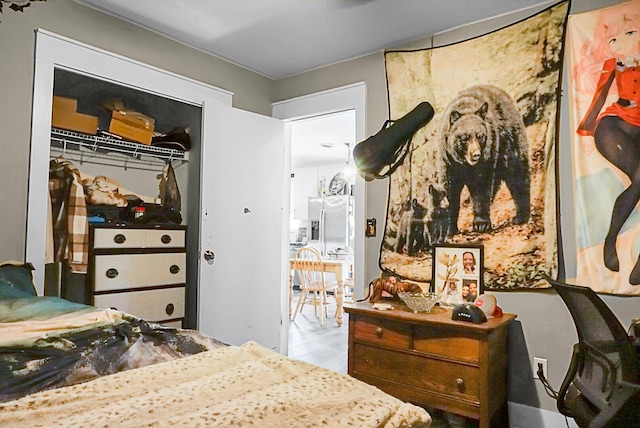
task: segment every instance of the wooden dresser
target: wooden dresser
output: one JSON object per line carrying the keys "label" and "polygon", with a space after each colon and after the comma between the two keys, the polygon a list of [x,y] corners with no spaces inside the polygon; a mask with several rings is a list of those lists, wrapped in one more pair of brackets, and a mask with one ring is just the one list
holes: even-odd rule
{"label": "wooden dresser", "polygon": [[352,304],[345,304],[345,310],[349,315],[349,333],[348,374],[403,400],[419,405],[438,409],[478,420],[481,428],[493,426],[508,426],[507,400],[508,324],[517,316],[510,313],[482,324],[451,320],[451,311],[435,307],[430,314],[414,314],[400,302],[394,303],[394,310],[376,311],[368,302]]}
{"label": "wooden dresser", "polygon": [[185,314],[186,266],[186,226],[162,227],[95,225],[90,227],[89,272],[90,291],[88,303],[100,307],[111,307],[131,314],[148,321],[157,322],[175,327],[183,327]]}

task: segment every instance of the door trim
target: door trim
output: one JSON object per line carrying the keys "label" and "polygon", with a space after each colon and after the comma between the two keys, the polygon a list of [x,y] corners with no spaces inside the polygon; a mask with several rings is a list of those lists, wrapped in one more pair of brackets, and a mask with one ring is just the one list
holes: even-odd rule
{"label": "door trim", "polygon": [[[285,123],[330,113],[353,109],[356,114],[356,142],[363,141],[365,136],[366,100],[366,82],[356,83],[273,103],[272,104],[272,116],[285,121]],[[356,299],[364,297],[365,261],[365,243],[366,195],[365,180],[356,174],[355,192],[354,196],[356,217],[355,218],[354,254],[355,294]]]}

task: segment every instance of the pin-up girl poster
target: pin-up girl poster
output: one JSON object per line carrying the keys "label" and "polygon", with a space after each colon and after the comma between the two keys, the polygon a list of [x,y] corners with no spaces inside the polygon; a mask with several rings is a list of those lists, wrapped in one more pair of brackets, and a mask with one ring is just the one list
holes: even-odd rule
{"label": "pin-up girl poster", "polygon": [[633,1],[617,6],[572,16],[569,20],[569,61],[571,76],[572,113],[573,155],[575,180],[577,255],[577,282],[589,286],[600,292],[620,294],[640,295],[640,213],[638,206],[640,199],[640,1]]}

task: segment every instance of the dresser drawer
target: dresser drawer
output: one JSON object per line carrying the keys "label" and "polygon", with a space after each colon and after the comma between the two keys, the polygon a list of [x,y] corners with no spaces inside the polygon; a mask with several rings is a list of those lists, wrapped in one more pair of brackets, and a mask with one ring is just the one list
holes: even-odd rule
{"label": "dresser drawer", "polygon": [[410,348],[411,334],[411,328],[409,325],[380,319],[375,319],[362,317],[355,320],[354,327],[354,340],[399,349],[406,350]]}
{"label": "dresser drawer", "polygon": [[446,329],[435,329],[430,326],[417,326],[414,333],[413,350],[441,356],[472,363],[477,363],[480,359],[480,348],[481,342],[474,338],[462,336],[454,331]]}
{"label": "dresser drawer", "polygon": [[185,313],[185,287],[174,288],[117,293],[94,296],[94,306],[104,308],[114,308],[138,317],[147,321],[159,321],[168,319],[183,318]]}
{"label": "dresser drawer", "polygon": [[446,395],[456,400],[464,400],[475,403],[479,402],[480,380],[480,370],[478,366],[457,363],[450,361],[428,358],[421,355],[413,355],[361,344],[353,344],[353,364],[350,370],[356,377],[360,374],[416,388],[422,390]]}
{"label": "dresser drawer", "polygon": [[134,254],[96,255],[94,261],[94,291],[96,292],[165,285],[181,284],[186,282],[186,253],[153,253],[149,254]]}
{"label": "dresser drawer", "polygon": [[123,248],[127,249],[140,248],[181,248],[186,245],[185,238],[185,230],[177,229],[137,229],[115,228],[94,228],[94,235],[93,248],[98,249],[108,249]]}

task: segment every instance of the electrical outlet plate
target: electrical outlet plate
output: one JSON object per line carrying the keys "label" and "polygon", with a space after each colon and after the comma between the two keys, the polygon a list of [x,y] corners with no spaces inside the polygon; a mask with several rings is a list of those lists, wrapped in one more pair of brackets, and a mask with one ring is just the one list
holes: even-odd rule
{"label": "electrical outlet plate", "polygon": [[548,379],[547,364],[547,359],[535,357],[534,360],[533,369],[533,373],[534,379],[539,379],[538,373],[538,369],[539,365],[542,365],[543,373],[545,378]]}

